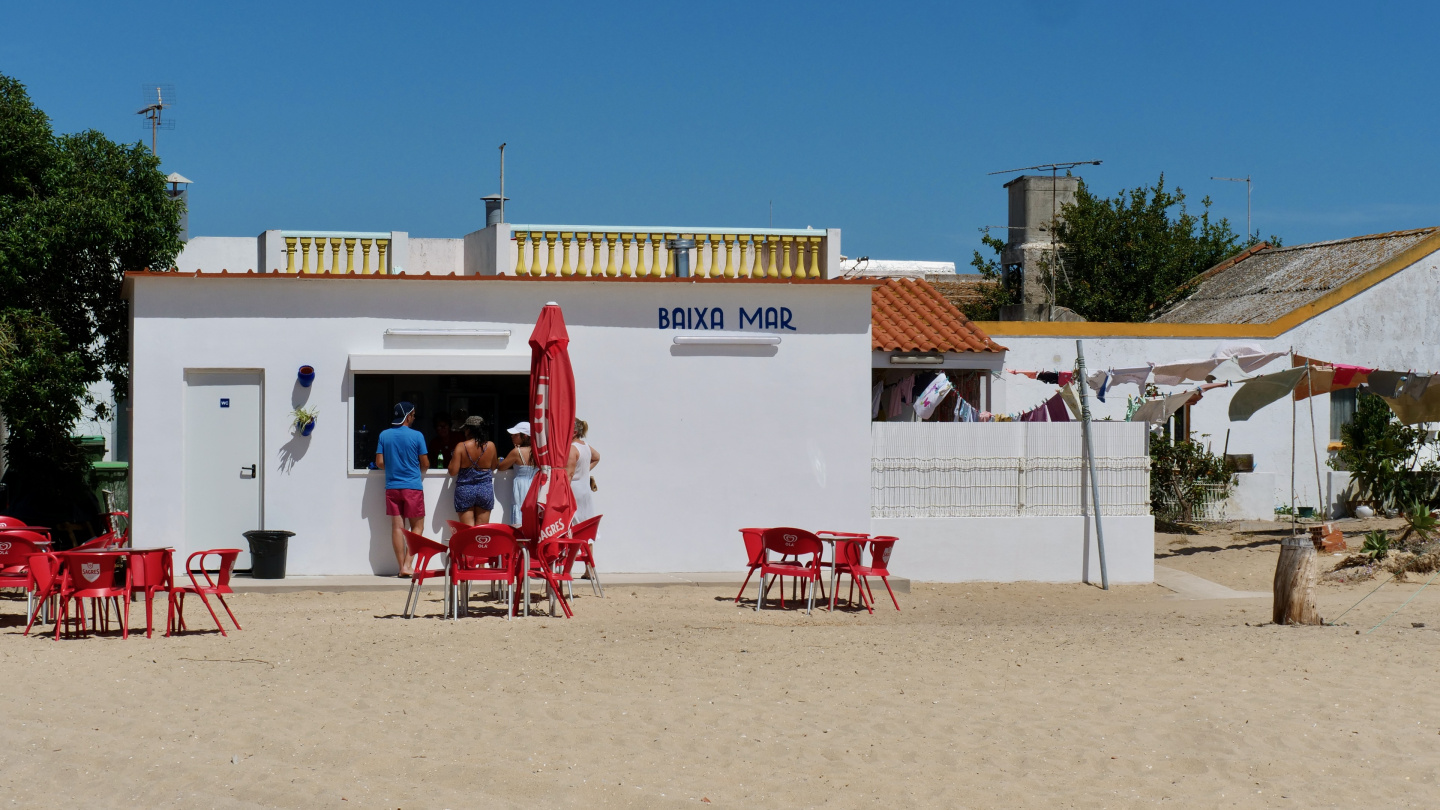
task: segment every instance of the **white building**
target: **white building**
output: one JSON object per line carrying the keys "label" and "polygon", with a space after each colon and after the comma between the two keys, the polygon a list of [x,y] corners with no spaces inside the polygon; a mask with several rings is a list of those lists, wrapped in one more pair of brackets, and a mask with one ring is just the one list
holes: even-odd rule
{"label": "white building", "polygon": [[[570,330],[578,409],[605,461],[596,471],[596,509],[604,515],[599,563],[612,572],[737,570],[744,561],[739,527],[785,525],[845,531],[903,530],[914,541],[893,563],[896,574],[923,579],[1093,579],[1094,544],[1086,527],[1076,446],[1069,434],[1033,444],[1036,454],[1069,454],[1063,473],[1048,485],[1057,500],[1040,513],[1008,484],[990,495],[982,513],[954,510],[937,501],[907,513],[905,526],[877,519],[871,392],[874,375],[917,364],[974,375],[975,406],[989,406],[1004,352],[955,312],[919,307],[875,288],[878,280],[840,279],[839,231],[493,225],[459,239],[414,240],[405,234],[268,231],[257,238],[192,238],[174,272],[133,274],[124,287],[132,305],[132,500],[137,541],[187,550],[241,545],[240,532],[257,527],[292,530],[289,570],[294,574],[390,573],[394,570],[380,471],[367,469],[394,400],[416,401],[429,441],[434,417],[478,413],[498,429],[525,418],[530,329],[545,302],[560,303]],[[1151,580],[1151,520],[1143,513],[1106,524],[1116,582]],[[445,536],[453,484],[440,469],[426,475],[427,534]],[[1023,467],[1028,435],[1011,425],[886,425],[885,430],[1003,428],[1012,466]],[[315,432],[298,436],[290,412],[300,406],[320,409]],[[497,522],[512,511],[507,474],[497,474]],[[976,543],[1007,563],[968,567]],[[672,254],[664,245],[673,238],[696,238],[698,246]],[[316,371],[309,388],[296,379],[301,365]],[[881,334],[871,329],[878,313],[892,319]],[[502,454],[510,445],[502,430],[491,430]]]}
{"label": "white building", "polygon": [[[1321,361],[1395,370],[1432,371],[1440,367],[1440,324],[1436,293],[1440,279],[1440,228],[1428,228],[1281,248],[1258,247],[1208,270],[1185,300],[1147,323],[1041,322],[986,322],[982,327],[1008,347],[1008,369],[1071,370],[1076,358],[1076,340],[1083,340],[1088,369],[1126,368],[1207,358],[1224,345],[1249,344],[1267,352],[1291,352]],[[1231,518],[1269,518],[1275,507],[1290,504],[1292,437],[1291,398],[1269,405],[1244,422],[1229,422],[1227,410],[1234,387],[1207,391],[1202,401],[1187,408],[1188,431],[1218,452],[1253,455],[1256,473],[1242,477],[1239,500],[1232,501]],[[1294,470],[1298,504],[1335,510],[1350,477],[1328,467],[1331,444],[1340,440],[1339,427],[1354,413],[1354,390],[1302,399],[1294,410]],[[1134,385],[1113,388],[1104,404],[1091,401],[1097,418],[1124,419],[1127,395],[1139,394]],[[1034,404],[1017,392],[1026,386],[1008,375],[1008,410],[1022,410]],[[1279,371],[1290,364],[1284,357],[1255,373]],[[1193,382],[1170,390],[1196,387]]]}

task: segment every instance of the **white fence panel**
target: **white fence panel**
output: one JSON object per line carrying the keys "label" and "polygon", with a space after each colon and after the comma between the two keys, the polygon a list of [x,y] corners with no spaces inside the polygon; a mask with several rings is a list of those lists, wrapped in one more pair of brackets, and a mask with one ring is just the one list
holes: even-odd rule
{"label": "white fence panel", "polygon": [[[1089,514],[1091,490],[1079,423],[873,423],[872,428],[872,518],[1035,516],[1072,516]],[[1148,438],[1144,424],[1100,421],[1092,424],[1102,514],[1121,516],[1141,516],[1150,514]]]}

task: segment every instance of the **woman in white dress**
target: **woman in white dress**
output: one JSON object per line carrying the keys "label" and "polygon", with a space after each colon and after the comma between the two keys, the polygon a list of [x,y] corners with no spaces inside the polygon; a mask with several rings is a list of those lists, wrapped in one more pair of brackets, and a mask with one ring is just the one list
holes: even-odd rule
{"label": "woman in white dress", "polygon": [[576,512],[571,523],[578,523],[595,516],[595,511],[590,483],[590,471],[600,462],[600,454],[584,440],[588,431],[588,423],[576,418],[574,432],[575,438],[570,450],[567,468],[576,503]]}

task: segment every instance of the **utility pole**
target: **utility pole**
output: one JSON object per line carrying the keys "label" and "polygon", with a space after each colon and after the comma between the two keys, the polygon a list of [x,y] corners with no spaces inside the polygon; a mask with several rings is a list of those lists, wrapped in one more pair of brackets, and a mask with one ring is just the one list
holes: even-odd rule
{"label": "utility pole", "polygon": [[1252,184],[1251,175],[1241,178],[1211,176],[1212,180],[1236,182],[1243,182],[1246,184],[1247,197],[1247,240],[1251,237],[1252,233],[1251,227],[1251,200]]}
{"label": "utility pole", "polygon": [[504,152],[507,144],[504,142],[499,146],[500,158],[500,220],[502,224],[505,220],[504,209],[505,196],[504,183],[505,174],[504,165]]}

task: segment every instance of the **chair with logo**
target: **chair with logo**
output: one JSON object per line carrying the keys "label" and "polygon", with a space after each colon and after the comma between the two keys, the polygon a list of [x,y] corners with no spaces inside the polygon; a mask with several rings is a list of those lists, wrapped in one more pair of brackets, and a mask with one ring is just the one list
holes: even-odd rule
{"label": "chair with logo", "polygon": [[[235,561],[241,551],[237,549],[212,549],[192,553],[186,560],[185,570],[191,585],[171,585],[167,617],[167,635],[184,631],[186,627],[183,614],[185,595],[192,593],[200,597],[223,636],[229,636],[209,601],[208,596],[213,595],[219,600],[237,629],[242,629],[222,596],[234,593],[229,584]],[[210,556],[219,559],[215,577],[205,565]],[[201,584],[195,575],[197,558],[199,562],[199,573],[203,576],[205,584]]]}
{"label": "chair with logo", "polygon": [[530,572],[539,577],[546,583],[550,601],[550,614],[554,616],[555,602],[558,600],[566,618],[572,618],[573,614],[566,598],[559,584],[573,582],[573,577],[570,573],[577,556],[581,544],[567,539],[550,538],[536,544],[536,555],[531,564]]}
{"label": "chair with logo", "polygon": [[153,599],[158,592],[169,592],[173,589],[172,552],[168,549],[148,549],[141,551],[129,551],[128,576],[131,594],[143,593],[146,601],[146,638],[153,636]]}
{"label": "chair with logo", "polygon": [[576,560],[584,564],[586,568],[586,574],[592,583],[592,591],[602,599],[604,595],[594,558],[594,543],[598,535],[598,528],[603,515],[597,515],[572,526],[571,533],[573,540],[582,543],[576,554]]}
{"label": "chair with logo", "polygon": [[31,556],[40,553],[48,551],[48,542],[36,533],[18,529],[8,529],[0,533],[0,588],[27,588],[27,613],[34,611],[34,593],[29,591],[30,582],[29,565]]}
{"label": "chair with logo", "polygon": [[426,580],[433,577],[445,577],[446,567],[431,568],[430,564],[434,558],[447,552],[447,547],[443,544],[407,530],[403,530],[408,550],[413,557],[413,571],[409,590],[402,615],[406,618],[412,618],[419,605],[420,595]]}
{"label": "chair with logo", "polygon": [[468,586],[469,582],[494,582],[506,585],[506,617],[509,621],[514,615],[514,599],[520,573],[517,561],[517,548],[513,527],[501,524],[482,524],[457,533],[450,539],[448,568],[452,588],[456,589],[454,618],[458,619],[463,608],[467,616],[469,609]]}
{"label": "chair with logo", "polygon": [[[759,585],[760,590],[755,610],[763,609],[767,576],[794,578],[805,585],[800,594],[803,599],[808,592],[808,612],[813,613],[815,593],[819,588],[822,577],[821,559],[823,555],[823,544],[813,533],[793,527],[768,528],[762,533],[761,578]],[[782,581],[780,592],[781,609],[784,609],[784,589]],[[781,559],[775,562],[770,559],[770,553],[780,554]],[[801,558],[810,557],[808,562]]]}
{"label": "chair with logo", "polygon": [[[28,635],[34,624],[48,600],[59,596],[64,590],[64,568],[58,556],[52,553],[37,553],[29,556],[28,560],[29,592],[33,606],[29,612],[29,616],[24,635]],[[60,624],[57,620],[56,625],[56,637],[58,641]]]}
{"label": "chair with logo", "polygon": [[865,567],[857,566],[852,571],[852,580],[855,575],[859,576],[864,587],[869,596],[870,603],[874,605],[874,597],[868,582],[868,577],[878,576],[887,589],[897,612],[900,608],[893,591],[888,583],[888,564],[894,545],[899,539],[893,536],[876,536],[870,544],[871,565]]}
{"label": "chair with logo", "polygon": [[[833,612],[837,603],[840,579],[849,574],[851,581],[846,601],[853,607],[856,586],[864,570],[863,563],[863,541],[853,539],[849,541],[837,540],[835,544],[833,574],[835,578],[829,600],[829,609]],[[873,615],[873,605],[863,584],[859,588],[862,605]]]}
{"label": "chair with logo", "polygon": [[58,553],[64,568],[64,587],[60,592],[60,607],[57,617],[57,636],[61,626],[66,625],[71,603],[78,609],[74,619],[80,632],[86,632],[84,599],[91,599],[89,631],[108,632],[110,603],[123,601],[123,614],[121,618],[122,638],[128,639],[128,622],[130,589],[128,577],[121,578],[118,572],[118,562],[129,555],[121,551],[97,551],[79,552],[73,551]]}

